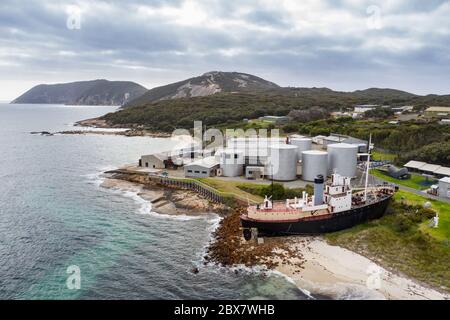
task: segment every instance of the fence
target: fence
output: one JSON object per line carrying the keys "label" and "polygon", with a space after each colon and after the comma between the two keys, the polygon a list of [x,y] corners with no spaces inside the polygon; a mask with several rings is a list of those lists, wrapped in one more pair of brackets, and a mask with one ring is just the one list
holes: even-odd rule
{"label": "fence", "polygon": [[109,171],[105,173],[127,174],[140,175],[152,182],[168,188],[181,189],[190,190],[196,192],[211,201],[217,203],[221,203],[227,205],[232,205],[233,200],[236,205],[245,206],[249,204],[256,204],[256,202],[237,194],[221,192],[218,190],[200,181],[194,179],[182,178],[165,177],[154,175],[144,172],[118,169],[118,170]]}

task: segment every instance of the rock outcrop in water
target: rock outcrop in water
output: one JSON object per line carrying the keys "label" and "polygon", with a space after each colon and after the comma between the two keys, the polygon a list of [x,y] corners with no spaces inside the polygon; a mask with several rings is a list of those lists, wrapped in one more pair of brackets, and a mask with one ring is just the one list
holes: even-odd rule
{"label": "rock outcrop in water", "polygon": [[220,223],[213,236],[213,240],[208,249],[207,254],[204,258],[206,263],[210,262],[229,267],[243,265],[247,267],[264,266],[268,269],[274,269],[281,264],[295,266],[301,269],[304,261],[302,253],[292,248],[293,238],[285,237],[276,237],[264,238],[263,243],[258,243],[254,240],[248,241],[243,240],[242,231],[240,225],[240,213],[247,208],[240,208],[227,215]]}

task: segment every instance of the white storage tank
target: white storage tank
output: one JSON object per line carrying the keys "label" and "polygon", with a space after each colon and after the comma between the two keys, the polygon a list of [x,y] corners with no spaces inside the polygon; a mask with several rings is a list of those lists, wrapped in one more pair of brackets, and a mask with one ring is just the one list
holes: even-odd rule
{"label": "white storage tank", "polygon": [[317,176],[321,175],[325,178],[327,176],[328,166],[328,153],[324,151],[314,150],[311,150],[302,152],[302,179],[306,181],[314,181]]}
{"label": "white storage tank", "polygon": [[337,144],[331,144],[327,146],[328,154],[328,162],[329,174],[334,173],[334,172],[346,177],[356,177],[358,147],[359,146],[345,143],[339,143]]}
{"label": "white storage tank", "polygon": [[231,150],[223,150],[220,154],[220,167],[222,170],[222,175],[226,177],[236,177],[244,175],[244,157],[242,152]]}
{"label": "white storage tank", "polygon": [[267,174],[272,174],[274,180],[281,181],[291,181],[296,179],[297,175],[297,146],[284,144],[274,145],[270,147],[270,160],[268,165],[271,166],[267,170]]}
{"label": "white storage tank", "polygon": [[294,137],[290,139],[290,143],[298,147],[297,153],[298,155],[298,160],[302,160],[302,153],[305,151],[312,150],[312,139],[308,138],[298,138]]}

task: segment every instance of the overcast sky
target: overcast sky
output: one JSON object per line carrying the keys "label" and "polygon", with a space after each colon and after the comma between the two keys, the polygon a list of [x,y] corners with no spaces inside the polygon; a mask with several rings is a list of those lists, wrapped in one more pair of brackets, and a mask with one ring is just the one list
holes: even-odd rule
{"label": "overcast sky", "polygon": [[347,91],[372,87],[390,87],[421,94],[434,93],[450,93],[450,1],[426,0],[392,0],[386,1],[328,0],[147,0],[108,1],[0,0],[0,100],[11,100],[36,84],[98,79],[135,81],[149,88],[173,82],[214,70],[246,72],[260,76],[283,86],[324,87]]}

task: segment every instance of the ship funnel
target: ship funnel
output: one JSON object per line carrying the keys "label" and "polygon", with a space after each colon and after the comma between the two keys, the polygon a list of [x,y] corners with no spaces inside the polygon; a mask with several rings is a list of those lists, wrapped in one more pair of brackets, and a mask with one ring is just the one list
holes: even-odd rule
{"label": "ship funnel", "polygon": [[324,178],[322,175],[318,175],[314,180],[314,206],[321,205],[324,203],[323,197],[324,191]]}

